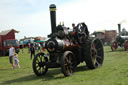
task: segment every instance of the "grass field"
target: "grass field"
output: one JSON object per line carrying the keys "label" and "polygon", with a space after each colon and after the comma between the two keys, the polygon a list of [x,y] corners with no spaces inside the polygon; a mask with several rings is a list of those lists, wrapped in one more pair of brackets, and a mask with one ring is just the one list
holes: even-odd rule
{"label": "grass field", "polygon": [[19,53],[19,57],[21,68],[19,69],[17,68],[13,70],[11,67],[11,65],[9,63],[8,57],[0,57],[0,85],[128,85],[128,51],[123,51],[123,49],[119,49],[118,51],[114,52],[111,51],[110,47],[106,46],[104,48],[104,54],[105,54],[104,58],[104,62],[103,66],[99,68],[94,70],[90,70],[86,68],[85,62],[81,63],[76,69],[72,76],[68,77],[64,77],[64,76],[61,71],[60,68],[54,69],[49,69],[49,70],[46,75],[39,77],[38,77],[33,73],[32,64],[32,60],[30,60],[30,53],[29,55],[26,48],[24,51],[24,53]]}

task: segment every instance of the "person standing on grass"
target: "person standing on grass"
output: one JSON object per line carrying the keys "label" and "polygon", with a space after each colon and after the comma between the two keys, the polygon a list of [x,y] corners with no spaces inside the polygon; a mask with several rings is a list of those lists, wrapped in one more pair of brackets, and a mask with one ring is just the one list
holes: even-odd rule
{"label": "person standing on grass", "polygon": [[41,46],[39,42],[37,45],[38,49],[38,53],[42,52],[41,51]]}
{"label": "person standing on grass", "polygon": [[42,46],[42,50],[45,51],[45,41]]}
{"label": "person standing on grass", "polygon": [[23,54],[23,49],[24,47],[23,42],[20,42],[20,49],[22,52]]}
{"label": "person standing on grass", "polygon": [[28,43],[28,53],[30,53],[30,49],[31,45],[32,44]]}
{"label": "person standing on grass", "polygon": [[20,68],[20,66],[18,58],[18,54],[16,53],[14,54],[14,58],[15,64],[14,62],[14,66],[15,68],[17,64],[18,68]]}
{"label": "person standing on grass", "polygon": [[9,45],[9,61],[12,66],[12,69],[14,69],[13,58],[15,52],[15,48],[11,45]]}
{"label": "person standing on grass", "polygon": [[31,44],[30,51],[31,54],[30,55],[31,60],[33,55],[35,56],[35,48],[33,44]]}

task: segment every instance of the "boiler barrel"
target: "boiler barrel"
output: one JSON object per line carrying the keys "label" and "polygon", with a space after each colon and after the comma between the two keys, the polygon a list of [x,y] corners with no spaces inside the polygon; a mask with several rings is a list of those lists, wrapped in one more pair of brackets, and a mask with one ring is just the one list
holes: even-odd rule
{"label": "boiler barrel", "polygon": [[54,39],[49,39],[47,42],[45,48],[46,46],[46,48],[49,52],[62,51],[69,50],[78,49],[79,47],[79,45],[77,44],[75,44],[71,42],[66,40]]}
{"label": "boiler barrel", "polygon": [[128,36],[121,36],[122,39],[127,40],[128,40]]}

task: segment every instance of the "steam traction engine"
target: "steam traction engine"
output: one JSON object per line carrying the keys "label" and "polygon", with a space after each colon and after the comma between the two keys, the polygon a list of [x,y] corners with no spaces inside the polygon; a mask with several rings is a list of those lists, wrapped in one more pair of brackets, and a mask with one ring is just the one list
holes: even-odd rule
{"label": "steam traction engine", "polygon": [[49,57],[44,53],[38,53],[33,60],[33,67],[34,73],[38,76],[44,75],[48,70],[48,68],[54,68],[61,67],[61,69],[63,73],[65,76],[69,76],[72,75],[73,72],[75,67],[79,64],[81,63],[79,62],[83,62],[85,61],[88,68],[90,69],[94,69],[100,67],[103,63],[104,58],[104,54],[102,42],[98,39],[91,39],[89,38],[89,34],[88,29],[85,23],[79,23],[76,27],[75,26],[73,31],[69,31],[69,28],[67,28],[61,25],[56,26],[56,6],[53,4],[51,4],[50,7],[51,23],[52,33],[49,35],[48,36],[49,38],[50,39],[45,42],[45,47],[49,53]]}
{"label": "steam traction engine", "polygon": [[112,41],[111,46],[112,51],[114,51],[118,49],[120,47],[124,47],[124,50],[127,51],[128,49],[128,33],[124,28],[121,32],[121,24],[118,24],[118,27],[119,35]]}

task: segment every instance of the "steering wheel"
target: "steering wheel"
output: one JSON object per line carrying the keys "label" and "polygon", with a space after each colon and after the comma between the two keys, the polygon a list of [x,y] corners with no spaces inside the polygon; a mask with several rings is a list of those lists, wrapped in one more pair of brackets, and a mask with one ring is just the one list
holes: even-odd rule
{"label": "steering wheel", "polygon": [[86,27],[85,23],[79,23],[77,26],[77,34],[79,43],[85,43],[86,39],[88,38],[88,34],[86,33],[87,25]]}
{"label": "steering wheel", "polygon": [[85,28],[83,24],[81,23],[80,23],[77,25],[78,33],[81,34],[85,33]]}

